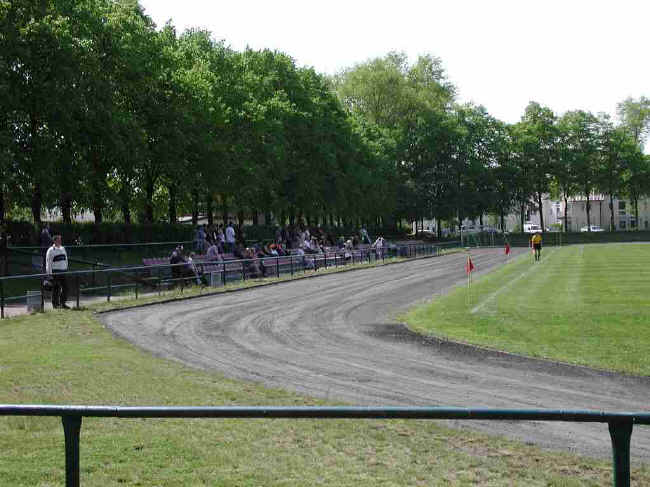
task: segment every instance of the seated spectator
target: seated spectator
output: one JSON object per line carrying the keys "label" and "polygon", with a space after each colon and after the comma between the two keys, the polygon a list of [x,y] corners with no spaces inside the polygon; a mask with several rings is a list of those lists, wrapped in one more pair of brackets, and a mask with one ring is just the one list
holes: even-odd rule
{"label": "seated spectator", "polygon": [[210,246],[207,250],[207,259],[211,261],[222,261],[223,259],[219,251],[216,241],[213,241]]}
{"label": "seated spectator", "polygon": [[311,258],[307,258],[305,255],[305,251],[304,249],[299,247],[296,252],[296,253],[299,257],[298,262],[302,262],[304,268],[307,269],[314,269],[314,260]]}
{"label": "seated spectator", "polygon": [[276,249],[279,256],[286,256],[290,255],[290,251],[289,253],[281,244],[277,244]]}
{"label": "seated spectator", "polygon": [[241,243],[239,243],[234,247],[233,254],[236,259],[242,260],[246,258],[246,250]]}
{"label": "seated spectator", "polygon": [[173,251],[169,258],[171,266],[172,279],[175,280],[179,279],[182,275],[182,266],[178,265],[185,262],[183,255],[183,246],[179,245]]}
{"label": "seated spectator", "polygon": [[349,239],[345,242],[344,249],[344,256],[346,261],[352,260],[352,256],[353,244],[351,239]]}
{"label": "seated spectator", "polygon": [[277,250],[277,244],[273,243],[272,244],[268,244],[265,248],[265,254],[266,256],[275,257],[279,255],[278,251]]}
{"label": "seated spectator", "polygon": [[256,258],[256,249],[250,248],[246,249],[245,256],[246,261],[245,266],[245,272],[248,277],[262,277],[263,275],[262,269],[258,258]]}
{"label": "seated spectator", "polygon": [[311,248],[314,253],[324,253],[324,249],[323,249],[321,244],[315,236],[313,236],[311,240]]}

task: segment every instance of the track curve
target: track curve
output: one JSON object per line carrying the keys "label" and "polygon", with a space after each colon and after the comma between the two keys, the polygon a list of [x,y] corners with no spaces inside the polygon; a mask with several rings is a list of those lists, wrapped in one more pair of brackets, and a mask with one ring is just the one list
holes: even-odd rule
{"label": "track curve", "polygon": [[[447,290],[464,279],[465,253],[451,255],[255,288],[250,290],[107,313],[99,318],[116,334],[154,354],[200,368],[220,371],[226,376],[312,396],[344,401],[355,405],[438,406],[517,408],[589,409],[613,411],[645,411],[649,410],[650,379],[630,377],[487,351],[419,336],[395,322],[394,315],[415,304]],[[503,435],[545,447],[601,457],[612,455],[607,425],[539,422],[457,422],[444,423]],[[473,250],[471,255],[479,273],[504,263],[502,248]],[[636,426],[632,436],[632,457],[650,461],[650,428]]]}

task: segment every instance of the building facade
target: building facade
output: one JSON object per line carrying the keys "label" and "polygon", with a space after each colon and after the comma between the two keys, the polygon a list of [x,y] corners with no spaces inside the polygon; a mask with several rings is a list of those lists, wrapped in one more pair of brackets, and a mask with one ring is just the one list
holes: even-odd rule
{"label": "building facade", "polygon": [[[640,199],[638,203],[638,222],[637,222],[633,203],[628,199],[614,198],[612,202],[613,216],[613,230],[617,231],[638,230],[650,230],[650,199],[646,198]],[[567,205],[567,227],[569,232],[578,232],[587,226],[587,202],[585,197],[575,197],[568,200]],[[595,194],[590,197],[590,224],[597,226],[606,231],[610,229],[611,215],[609,205],[609,199],[604,195]],[[547,198],[542,203],[544,219],[544,224],[547,229],[564,229],[565,204],[563,200],[554,200]],[[508,217],[509,231],[520,225],[520,215],[513,214]],[[527,210],[526,221],[539,224],[539,215],[537,211]]]}

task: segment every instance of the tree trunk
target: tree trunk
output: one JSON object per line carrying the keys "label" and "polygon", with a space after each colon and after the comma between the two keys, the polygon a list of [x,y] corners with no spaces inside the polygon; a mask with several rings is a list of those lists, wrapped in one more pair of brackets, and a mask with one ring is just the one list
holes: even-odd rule
{"label": "tree trunk", "polygon": [[568,231],[568,199],[565,194],[564,201],[565,205],[564,210],[564,232],[567,233]]}
{"label": "tree trunk", "polygon": [[237,214],[238,222],[239,225],[242,229],[244,225],[244,223],[245,215],[243,211],[240,210]]}
{"label": "tree trunk", "polygon": [[168,199],[168,219],[170,224],[175,224],[177,221],[177,198],[176,185],[172,184],[168,186],[169,201]]}
{"label": "tree trunk", "polygon": [[589,193],[587,193],[586,198],[586,209],[587,223],[587,227],[589,232],[591,231],[590,214],[591,206],[589,197]]}
{"label": "tree trunk", "polygon": [[222,202],[222,206],[221,211],[222,209],[222,215],[223,225],[226,226],[228,222],[229,211],[228,207],[227,198],[224,194],[221,197]]}
{"label": "tree trunk", "polygon": [[196,189],[192,191],[192,223],[194,226],[198,225],[199,211],[199,196],[198,189],[197,191]]}
{"label": "tree trunk", "polygon": [[610,232],[614,231],[614,217],[613,200],[613,196],[611,193],[610,196],[609,206],[610,212],[610,229],[609,227]]}
{"label": "tree trunk", "polygon": [[208,192],[206,199],[206,203],[207,223],[211,227],[214,223],[213,200],[213,198],[212,194]]}
{"label": "tree trunk", "polygon": [[103,221],[103,214],[101,206],[97,204],[95,204],[93,208],[93,212],[95,221],[95,224],[101,224]]}
{"label": "tree trunk", "polygon": [[525,214],[525,204],[521,203],[523,204],[520,204],[520,225],[521,223],[520,233],[524,234]]}
{"label": "tree trunk", "polygon": [[635,215],[636,229],[637,231],[640,230],[640,225],[638,213],[638,198],[637,196],[633,196],[634,207],[635,211]]}
{"label": "tree trunk", "polygon": [[31,203],[32,214],[34,223],[38,225],[41,223],[42,198],[41,188],[40,183],[36,183],[34,187]]}
{"label": "tree trunk", "polygon": [[257,226],[259,223],[259,219],[257,210],[253,210],[252,213],[252,221],[253,225]]}
{"label": "tree trunk", "polygon": [[61,196],[60,207],[61,207],[62,217],[63,223],[68,224],[72,223],[71,212],[72,203],[71,200],[71,195],[65,191]]}
{"label": "tree trunk", "polygon": [[538,192],[537,195],[538,210],[540,221],[540,226],[543,234],[545,232],[545,228],[543,215],[542,194],[541,192]]}
{"label": "tree trunk", "polygon": [[154,219],[154,209],[153,205],[154,189],[154,182],[150,177],[146,184],[145,190],[146,194],[145,211],[145,223],[153,223]]}
{"label": "tree trunk", "polygon": [[131,219],[131,211],[129,206],[127,202],[122,205],[122,210],[123,220],[125,224],[131,224],[132,220]]}
{"label": "tree trunk", "polygon": [[4,185],[0,183],[0,225],[4,224],[5,220],[5,202],[4,189]]}
{"label": "tree trunk", "polygon": [[122,188],[120,193],[121,209],[122,217],[125,224],[131,224],[131,211],[129,206],[130,202],[130,194],[127,188],[128,183],[128,179],[125,179],[122,183]]}

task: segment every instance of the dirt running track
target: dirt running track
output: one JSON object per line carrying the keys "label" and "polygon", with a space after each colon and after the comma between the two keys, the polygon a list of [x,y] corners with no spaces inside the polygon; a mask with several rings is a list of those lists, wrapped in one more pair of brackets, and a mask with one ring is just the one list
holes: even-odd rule
{"label": "dirt running track", "polygon": [[[100,319],[115,333],[158,356],[174,359],[192,366],[221,372],[226,376],[317,397],[344,401],[353,405],[438,406],[517,408],[589,409],[613,411],[649,411],[650,380],[623,376],[481,350],[417,336],[395,321],[395,314],[464,280],[465,255],[457,254],[370,269],[323,276],[238,292],[103,314]],[[481,422],[457,421],[444,424],[501,434],[549,448],[571,451],[604,458],[612,455],[607,425],[540,422]],[[632,437],[632,458],[650,461],[650,427],[635,426]],[[479,273],[503,263],[503,249],[485,249],[471,252]]]}

